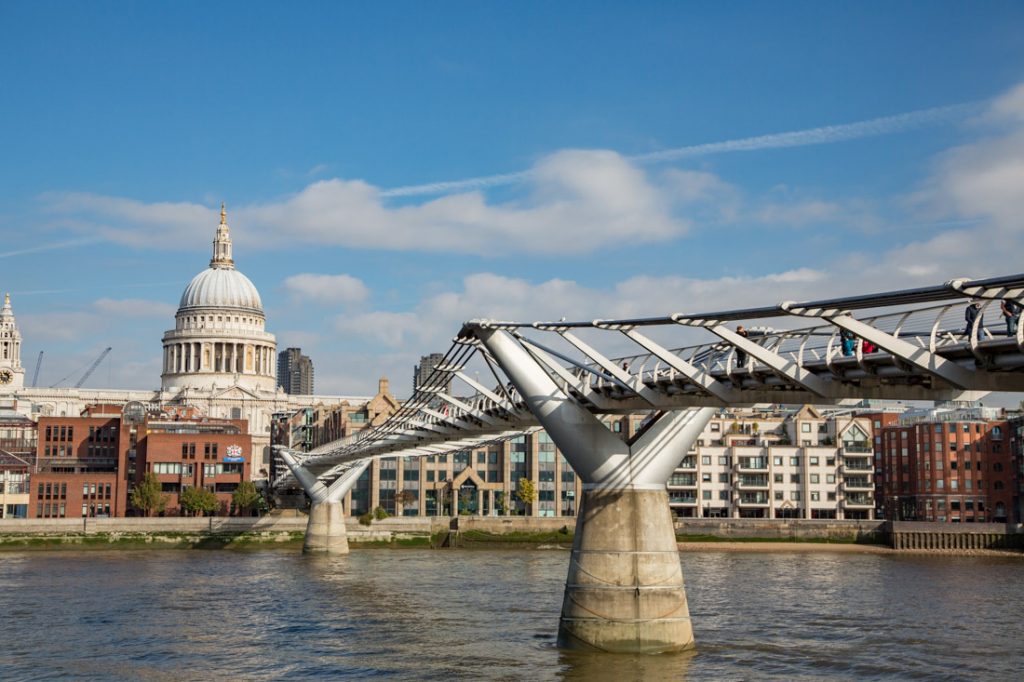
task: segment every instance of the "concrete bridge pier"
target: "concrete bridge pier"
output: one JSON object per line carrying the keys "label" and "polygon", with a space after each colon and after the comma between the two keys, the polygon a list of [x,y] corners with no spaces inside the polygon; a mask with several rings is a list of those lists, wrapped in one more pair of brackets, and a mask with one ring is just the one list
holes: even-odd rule
{"label": "concrete bridge pier", "polygon": [[530,409],[580,477],[584,487],[561,611],[558,641],[561,646],[617,652],[654,653],[684,650],[695,645],[666,487],[667,480],[714,413],[714,408],[655,412],[649,423],[628,443],[557,386],[540,362],[544,362],[541,350],[527,351],[504,331],[490,330],[480,339],[511,380]]}
{"label": "concrete bridge pier", "polygon": [[345,472],[329,487],[320,482],[316,477],[300,465],[292,452],[282,448],[279,452],[292,473],[310,498],[311,506],[303,546],[303,553],[336,554],[347,554],[349,550],[342,500],[368,466],[369,460],[361,461]]}

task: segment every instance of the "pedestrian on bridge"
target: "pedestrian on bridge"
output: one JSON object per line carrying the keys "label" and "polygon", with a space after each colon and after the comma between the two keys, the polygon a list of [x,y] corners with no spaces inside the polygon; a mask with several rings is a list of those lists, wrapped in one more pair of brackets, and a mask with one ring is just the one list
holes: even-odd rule
{"label": "pedestrian on bridge", "polygon": [[[736,350],[736,363],[737,367],[746,365],[747,355],[744,351],[737,347]],[[736,334],[745,338],[746,338],[750,335],[743,325],[738,325],[736,329]]]}
{"label": "pedestrian on bridge", "polygon": [[852,356],[854,353],[856,338],[853,332],[843,328],[840,333],[842,348],[842,354],[847,357]]}
{"label": "pedestrian on bridge", "polygon": [[[970,338],[977,319],[981,311],[979,299],[972,299],[965,310],[965,317],[966,325],[964,335]],[[979,325],[983,324],[983,320]]]}
{"label": "pedestrian on bridge", "polygon": [[1002,300],[1000,307],[1006,324],[1007,334],[1008,337],[1016,336],[1021,310],[1021,305],[1014,300],[1008,298]]}

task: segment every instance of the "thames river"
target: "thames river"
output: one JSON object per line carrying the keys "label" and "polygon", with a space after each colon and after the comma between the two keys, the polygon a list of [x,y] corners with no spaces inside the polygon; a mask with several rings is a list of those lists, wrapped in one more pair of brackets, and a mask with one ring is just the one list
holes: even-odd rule
{"label": "thames river", "polygon": [[342,558],[305,558],[296,551],[275,549],[247,551],[67,551],[0,554],[0,602],[7,630],[0,653],[0,678],[9,679],[146,680],[267,679],[427,679],[572,680],[761,679],[1019,679],[1024,661],[1024,559],[904,556],[868,554],[683,552],[682,559],[698,647],[694,654],[639,657],[562,651],[554,645],[568,553],[560,550],[358,550]]}

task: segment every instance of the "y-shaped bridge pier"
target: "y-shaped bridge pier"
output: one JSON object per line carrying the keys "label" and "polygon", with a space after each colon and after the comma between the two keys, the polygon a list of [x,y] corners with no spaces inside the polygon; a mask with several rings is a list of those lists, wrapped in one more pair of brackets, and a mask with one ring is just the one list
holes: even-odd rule
{"label": "y-shaped bridge pier", "polygon": [[[303,454],[281,451],[294,477],[313,500],[305,551],[347,552],[340,502],[371,458],[422,456],[470,450],[539,428],[544,428],[583,482],[583,490],[559,627],[560,644],[626,652],[659,652],[690,648],[694,641],[665,484],[718,407],[758,403],[837,404],[869,398],[912,400],[974,399],[992,391],[1024,391],[1024,325],[1002,325],[998,300],[1024,301],[1024,274],[981,280],[954,280],[934,287],[712,313],[679,313],[664,317],[580,322],[523,323],[475,320],[465,324],[442,361],[412,399],[382,425]],[[647,412],[645,426],[629,441],[607,429],[601,416]],[[714,341],[681,347],[665,344],[675,334],[687,339],[710,333]],[[460,398],[448,387],[457,378],[469,391]],[[470,365],[496,380],[481,382]],[[773,323],[740,331],[738,324]],[[975,313],[965,315],[969,298]]]}

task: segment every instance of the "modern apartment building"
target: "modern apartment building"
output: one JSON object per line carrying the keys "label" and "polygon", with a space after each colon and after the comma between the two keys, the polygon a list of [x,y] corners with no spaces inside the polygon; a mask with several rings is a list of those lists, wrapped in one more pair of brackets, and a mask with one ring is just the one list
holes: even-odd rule
{"label": "modern apartment building", "polygon": [[670,505],[679,517],[863,519],[875,518],[874,473],[871,420],[845,412],[822,413],[809,405],[792,412],[772,409],[724,410],[711,420],[693,448],[685,455],[668,483]]}
{"label": "modern apartment building", "polygon": [[[875,517],[874,455],[871,420],[846,411],[820,412],[810,406],[795,410],[724,410],[712,420],[690,452],[681,454],[680,464],[667,484],[672,511],[682,517],[714,516],[719,517],[867,519]],[[375,459],[344,502],[349,514],[358,515],[380,506],[393,515],[497,514],[522,513],[537,516],[575,516],[582,488],[574,472],[545,431],[541,430],[479,449],[419,458]],[[358,429],[351,421],[352,409],[336,414],[342,420],[331,431],[314,429],[311,448]],[[608,428],[629,438],[642,429],[647,413],[605,418]],[[528,506],[517,499],[516,492],[523,477],[531,481],[538,497]],[[295,433],[306,433],[301,425]]]}
{"label": "modern apartment building", "polygon": [[301,352],[301,348],[289,348],[278,353],[278,362],[277,381],[279,386],[287,393],[291,395],[312,395],[314,391],[314,370],[312,360]]}

